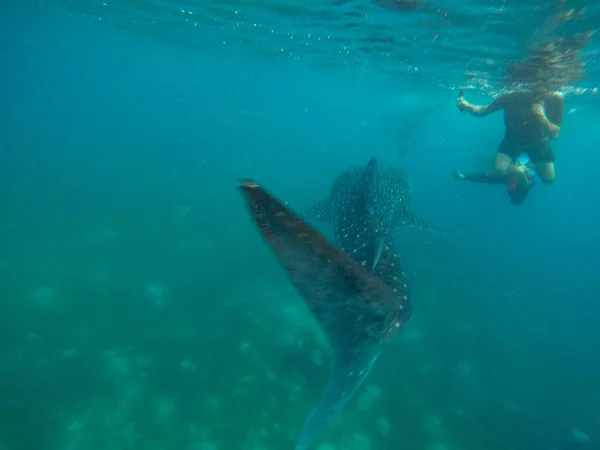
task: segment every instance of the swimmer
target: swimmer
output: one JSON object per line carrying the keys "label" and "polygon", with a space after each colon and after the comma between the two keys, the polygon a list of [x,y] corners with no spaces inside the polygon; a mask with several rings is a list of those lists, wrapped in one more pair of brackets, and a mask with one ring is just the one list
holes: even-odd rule
{"label": "swimmer", "polygon": [[[548,91],[533,89],[507,93],[495,99],[491,104],[484,106],[475,106],[464,100],[462,91],[457,103],[460,112],[465,111],[476,117],[484,117],[498,111],[504,111],[505,135],[497,151],[494,171],[489,173],[464,173],[454,170],[453,175],[456,179],[493,184],[507,184],[512,203],[517,205],[523,202],[533,184],[533,175],[529,169],[533,169],[544,183],[551,184],[555,179],[555,157],[549,141],[556,139],[560,134],[564,111],[564,100],[562,94],[556,91]],[[517,158],[524,153],[529,154],[529,161],[525,164],[517,162]]]}

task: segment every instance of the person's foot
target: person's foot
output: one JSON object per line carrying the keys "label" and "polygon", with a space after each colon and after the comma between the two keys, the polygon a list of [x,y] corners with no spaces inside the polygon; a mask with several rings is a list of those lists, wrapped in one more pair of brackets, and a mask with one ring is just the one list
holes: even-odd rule
{"label": "person's foot", "polygon": [[520,205],[524,201],[533,185],[532,181],[530,181],[526,173],[524,171],[519,173],[514,173],[507,178],[508,193],[511,199],[511,202],[515,205]]}
{"label": "person's foot", "polygon": [[514,175],[507,176],[506,184],[507,184],[509,194],[510,194],[515,191],[520,184],[521,184],[521,180],[519,176],[512,174]]}
{"label": "person's foot", "polygon": [[465,174],[455,169],[455,170],[452,171],[452,175],[457,179],[460,180],[465,180],[466,178]]}

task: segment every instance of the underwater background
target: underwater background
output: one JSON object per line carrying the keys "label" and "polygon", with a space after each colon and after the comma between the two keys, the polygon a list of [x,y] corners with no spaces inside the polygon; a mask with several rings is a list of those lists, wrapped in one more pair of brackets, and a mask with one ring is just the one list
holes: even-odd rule
{"label": "underwater background", "polygon": [[[597,448],[600,437],[600,279],[600,188],[595,186],[600,166],[600,104],[594,89],[600,82],[597,36],[585,49],[586,77],[570,87],[562,135],[553,144],[558,157],[556,183],[536,186],[523,206],[511,206],[504,188],[458,183],[449,176],[453,168],[488,170],[503,132],[501,114],[481,119],[461,115],[456,107],[457,90],[466,86],[466,98],[481,105],[498,92],[498,76],[507,61],[519,55],[536,33],[571,33],[552,19],[568,2],[448,1],[442,7],[390,8],[388,2],[363,2],[360,15],[345,2],[155,1],[2,1],[0,8],[0,450],[156,449],[225,450],[291,449],[304,419],[328,380],[329,348],[306,305],[252,225],[237,187],[241,177],[257,180],[298,213],[326,197],[334,177],[348,166],[363,165],[374,155],[382,164],[404,168],[412,180],[412,208],[443,230],[445,235],[408,227],[395,236],[411,287],[414,313],[406,328],[386,347],[363,386],[316,449],[535,450]],[[572,26],[576,32],[600,24],[599,3],[589,1],[585,16]],[[464,74],[469,66],[488,82],[475,82]],[[314,224],[330,238],[327,226]]]}

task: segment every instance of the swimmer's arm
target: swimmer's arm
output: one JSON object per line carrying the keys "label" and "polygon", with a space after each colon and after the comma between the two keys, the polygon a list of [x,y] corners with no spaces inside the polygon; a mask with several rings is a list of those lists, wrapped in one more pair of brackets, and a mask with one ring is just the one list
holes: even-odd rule
{"label": "swimmer's arm", "polygon": [[[550,139],[556,139],[559,135],[561,130],[560,126],[552,123],[548,118],[543,104],[539,103],[535,103],[532,107],[533,114],[536,116],[540,124]],[[562,117],[561,120],[562,123]]]}
{"label": "swimmer's arm", "polygon": [[459,100],[459,108],[462,111],[467,111],[472,115],[476,117],[484,117],[498,111],[503,109],[503,97],[500,97],[492,102],[491,104],[483,106],[479,106],[473,105],[468,102],[461,97]]}

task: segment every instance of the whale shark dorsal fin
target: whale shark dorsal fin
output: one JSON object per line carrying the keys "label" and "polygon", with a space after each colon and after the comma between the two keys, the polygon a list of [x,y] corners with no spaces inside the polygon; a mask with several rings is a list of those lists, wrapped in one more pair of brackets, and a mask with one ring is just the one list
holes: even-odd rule
{"label": "whale shark dorsal fin", "polygon": [[376,158],[372,158],[364,169],[360,180],[361,188],[366,210],[371,215],[376,214],[377,180],[377,162]]}
{"label": "whale shark dorsal fin", "polygon": [[394,328],[400,326],[397,320],[400,310],[399,299],[391,287],[384,283],[360,264],[333,246],[329,241],[254,182],[246,180],[240,188],[244,195],[252,218],[263,237],[288,273],[296,288],[306,300],[312,312],[325,333],[332,348],[332,360],[330,377],[327,386],[305,422],[296,445],[296,450],[305,450],[320,437],[337,414],[349,401],[365,379],[378,354],[382,343]]}

